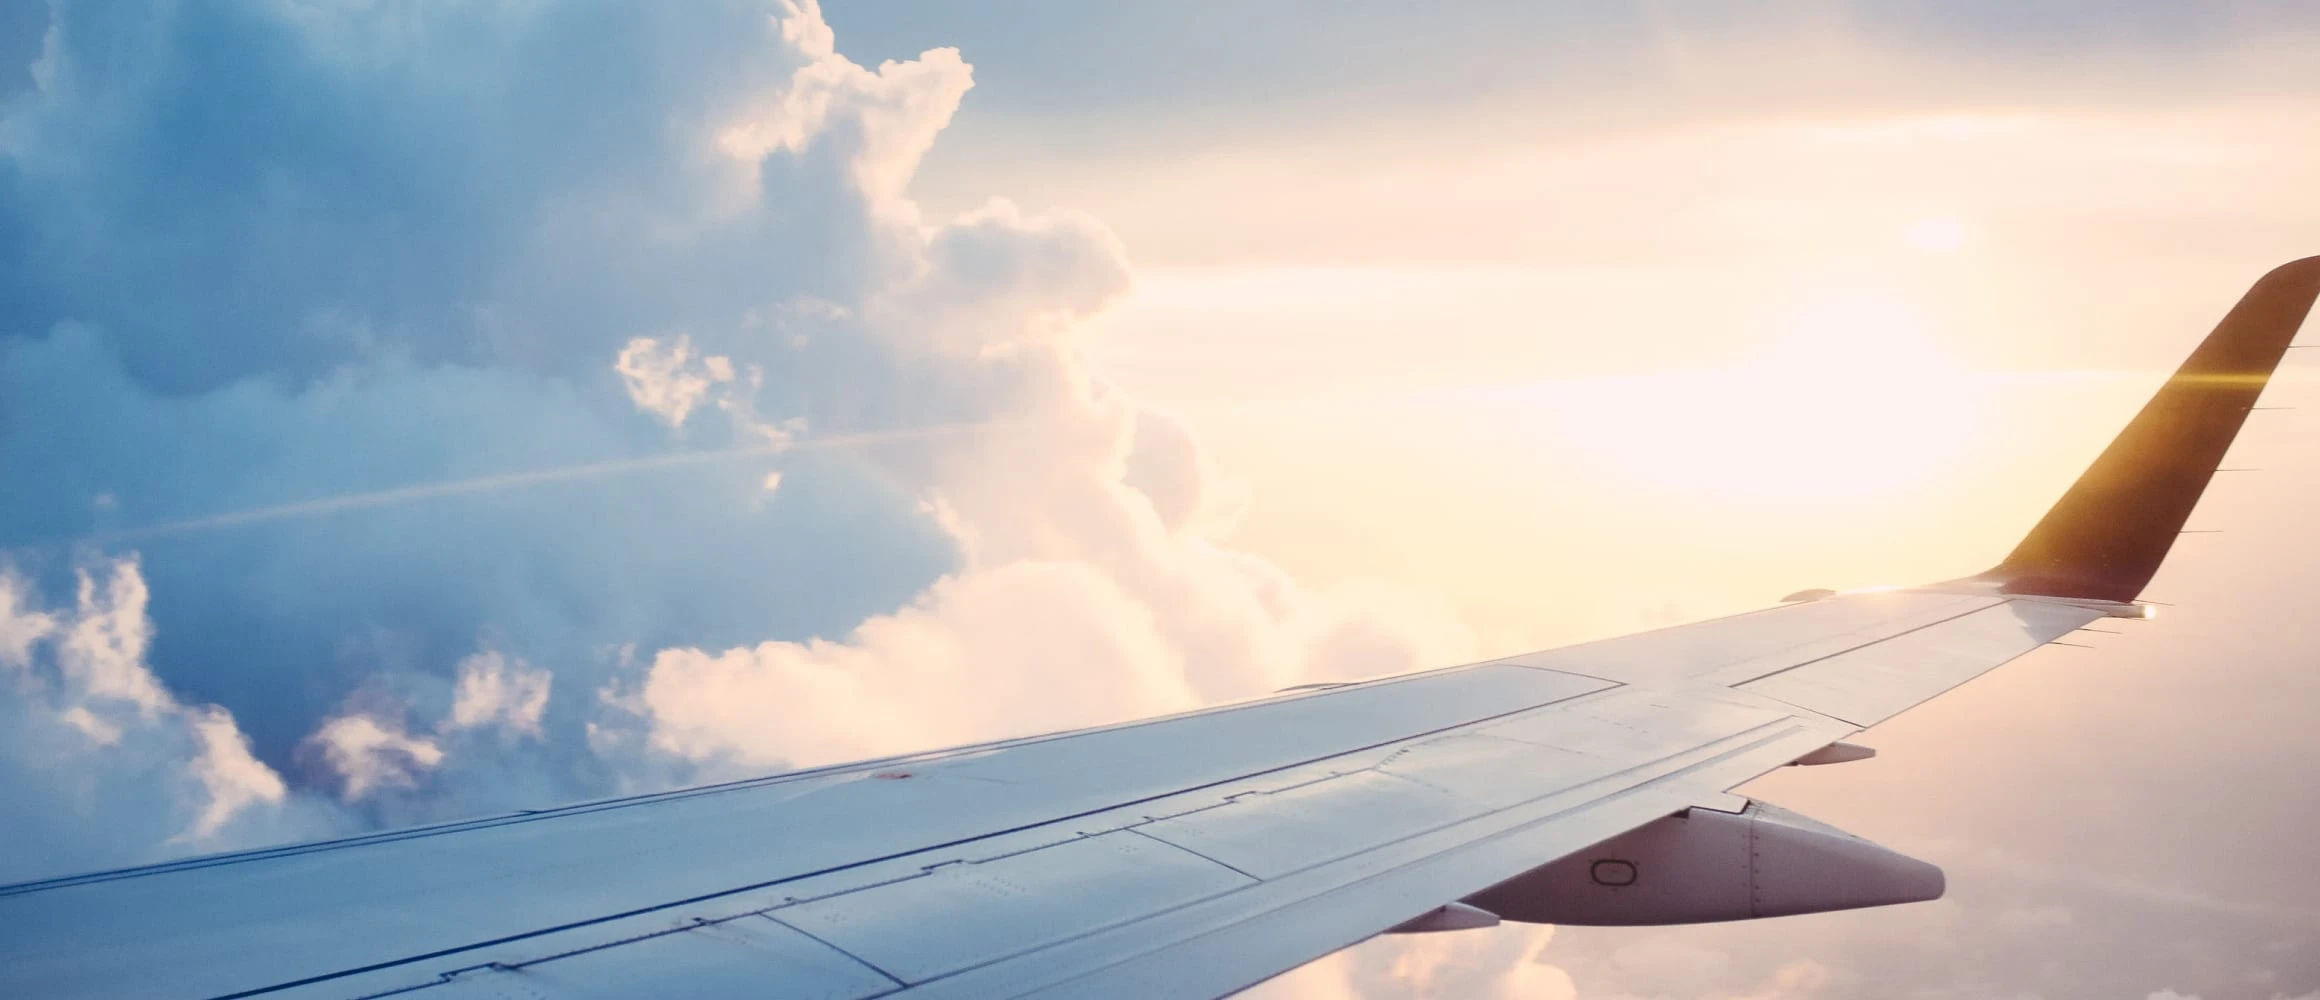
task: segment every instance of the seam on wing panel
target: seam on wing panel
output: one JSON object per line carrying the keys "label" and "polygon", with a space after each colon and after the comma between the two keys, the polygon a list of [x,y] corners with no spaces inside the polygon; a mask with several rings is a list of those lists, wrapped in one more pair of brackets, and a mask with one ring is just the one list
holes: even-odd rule
{"label": "seam on wing panel", "polygon": [[[1515,654],[1478,665],[1509,665],[1619,683],[1629,682],[1551,666],[1512,662],[1525,657],[1574,653],[1593,647],[1625,642],[1665,633],[1720,624],[1783,611],[1801,606],[1797,604],[1782,604],[1691,622],[1665,626],[1631,634],[1591,640],[1570,645]],[[1747,657],[1711,668],[1697,676],[1702,677],[1746,661]],[[1765,655],[1785,651],[1807,643],[1800,642],[1766,651]],[[1945,592],[1913,588],[1901,592],[1913,594],[1941,594]],[[1966,600],[1988,597],[1986,595],[1966,595],[1944,594]],[[1849,634],[1860,629],[1851,629],[1837,635]],[[1884,618],[1878,625],[1893,620]]]}
{"label": "seam on wing panel", "polygon": [[[1103,834],[1103,836],[1134,832],[1142,840],[1169,854],[1182,855],[1238,876],[1243,882],[1214,890],[1204,895],[1143,913],[1133,913],[1104,922],[1081,926],[1067,936],[1007,953],[991,955],[969,966],[914,981],[907,980],[846,949],[838,948],[840,952],[877,970],[883,975],[911,988],[971,969],[1003,962],[1091,934],[1131,925],[1147,918],[1154,913],[1167,913],[1186,906],[1196,905],[1226,896],[1264,881],[1237,868],[1180,845],[1125,828]],[[835,944],[808,932],[778,915],[788,906],[774,908],[762,914],[768,918],[835,948]]]}
{"label": "seam on wing panel", "polygon": [[742,920],[762,918],[810,940],[866,968],[889,981],[898,990],[909,985],[883,968],[812,933],[773,918],[768,910],[758,910],[715,920],[698,919],[687,925],[667,928],[512,962],[493,961],[463,968],[438,972],[435,981],[402,986],[352,997],[351,1000],[369,1000],[409,994],[442,986],[465,974],[483,972],[516,973],[536,965],[703,929]]}
{"label": "seam on wing panel", "polygon": [[[1576,670],[1526,663],[1513,662],[1513,657],[1503,661],[1494,661],[1493,665],[1507,666],[1597,681],[1616,686],[1627,686],[1631,681],[1607,677]],[[1562,652],[1558,649],[1541,651],[1543,653]],[[1540,655],[1532,652],[1516,656]]]}
{"label": "seam on wing panel", "polygon": [[[1478,806],[1484,805],[1461,795],[1454,790],[1416,776],[1380,770],[1385,764],[1381,763],[1378,768],[1371,769],[1376,773],[1390,776],[1440,793],[1462,802]],[[1450,825],[1467,820],[1454,820]]]}
{"label": "seam on wing panel", "polygon": [[909,984],[898,976],[873,962],[816,934],[775,917],[772,911],[780,907],[755,912],[748,915],[763,918],[812,940],[868,968],[895,984],[897,989],[907,988]]}
{"label": "seam on wing panel", "polygon": [[1716,686],[1713,693],[1720,697],[1738,696],[1739,700],[1728,703],[1742,707],[1765,711],[1786,712],[1807,722],[1826,722],[1849,727],[1850,732],[1831,737],[1836,740],[1864,731],[1867,727],[1822,711],[1783,700],[1762,692],[1739,688]]}
{"label": "seam on wing panel", "polygon": [[1150,796],[1024,824],[894,853],[657,904],[447,948],[257,987],[218,996],[211,1000],[238,1000],[280,990],[363,974],[627,918],[770,888],[786,883],[958,846],[1196,792],[1252,778],[1485,723],[1536,710],[1596,693],[1590,690],[1391,739]]}
{"label": "seam on wing panel", "polygon": [[[1627,794],[1670,782],[1692,773],[1807,730],[1808,726],[1794,716],[1770,721],[1692,748],[1610,774],[1576,787],[1549,793],[1500,810],[1441,827],[1384,842],[1358,853],[1335,859],[1213,896],[1160,909],[1128,922],[1102,930],[1113,931],[1298,876],[1424,837],[1439,835],[1462,826],[1481,824],[1559,797],[1579,795],[1585,789],[1618,782],[1569,805],[1481,833],[1383,870],[1395,871],[1439,857],[1449,852],[1503,837],[1515,835],[1582,810],[1615,795]],[[1063,946],[1090,936],[1084,935],[956,970],[910,985],[914,989]],[[1781,729],[1639,780],[1619,781],[1640,771],[1648,771],[1680,758],[1697,755],[1777,726]],[[1174,941],[1170,945],[1221,932],[1280,908],[1273,907]],[[1131,956],[1043,985],[1042,989],[1081,979],[1130,960]],[[1322,891],[1331,892],[1380,876],[1382,871]]]}
{"label": "seam on wing panel", "polygon": [[1719,686],[1735,689],[1800,668],[1852,653],[1928,629],[1933,628],[1975,615],[2005,607],[2014,602],[2008,599],[1902,631],[1841,650],[1786,666],[1752,677],[1726,683]]}
{"label": "seam on wing panel", "polygon": [[[1123,832],[1131,833],[1158,844],[1196,856],[1249,879],[1254,883],[1260,884],[1266,880],[1242,869],[1190,847],[1160,838],[1144,831],[1140,826],[1125,828]],[[1180,815],[1193,815],[1189,813]]]}
{"label": "seam on wing panel", "polygon": [[1794,708],[1803,712],[1828,718],[1855,728],[1856,732],[1867,729],[1911,710],[1983,677],[2031,653],[2055,643],[2054,639],[2048,639],[2014,653],[1984,668],[1972,676],[1935,691],[1897,709],[1878,720],[1865,722],[1834,715],[1828,710],[1809,707],[1779,697],[1768,692],[1749,692]]}
{"label": "seam on wing panel", "polygon": [[[1718,745],[1735,741],[1777,726],[1782,728],[1741,745],[1676,768],[1609,791],[1604,794],[1619,794],[1683,775],[1735,755],[1749,751],[1804,730],[1806,726],[1794,716],[1767,721],[1700,746],[1693,747],[1599,777],[1576,787],[1543,793],[1505,808],[1382,842],[1348,858],[1496,815],[1533,806],[1558,796],[1569,795],[1587,787],[1649,771],[1674,760],[1706,751]],[[1548,818],[1563,815],[1605,797],[1598,795],[1574,806],[1549,814]],[[1339,857],[1284,874],[1307,871],[1343,860]],[[1399,778],[1425,783],[1404,775],[1393,775]]]}
{"label": "seam on wing panel", "polygon": [[1821,716],[1854,728],[1856,732],[1867,729],[1870,724],[1836,715],[1825,709],[1815,709],[1768,694],[1763,694],[1764,697],[1801,711]]}
{"label": "seam on wing panel", "polygon": [[[357,836],[186,859],[136,867],[75,874],[0,886],[0,898],[82,885],[417,839],[719,794],[743,792],[757,788],[875,768],[1013,748],[1100,733],[1129,730],[1182,719],[1245,710],[1276,700],[1270,697],[1199,708],[1173,714],[1060,732],[928,750],[644,795],[597,800]],[[1481,661],[1301,692],[1279,700],[1315,699],[1493,666],[1523,666],[1496,661]],[[1561,671],[1567,675],[1617,684],[1612,680]],[[1520,710],[1558,703],[1552,700]],[[1376,745],[1341,751],[1348,754]]]}

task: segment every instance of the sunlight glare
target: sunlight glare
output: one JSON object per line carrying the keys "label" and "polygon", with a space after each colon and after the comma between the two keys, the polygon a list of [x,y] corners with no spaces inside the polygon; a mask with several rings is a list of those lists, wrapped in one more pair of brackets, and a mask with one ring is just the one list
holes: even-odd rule
{"label": "sunlight glare", "polygon": [[1966,245],[1968,233],[1966,226],[1956,218],[1943,216],[1918,218],[1905,227],[1902,234],[1902,242],[1911,249],[1926,253],[1951,254],[1960,251]]}
{"label": "sunlight glare", "polygon": [[1654,489],[1736,501],[1809,505],[1850,504],[1907,490],[1949,470],[1979,437],[1982,385],[1936,337],[1922,311],[1893,293],[1848,288],[1810,294],[1775,322],[1773,339],[1730,366],[1557,382],[1535,388],[1556,426],[1548,432],[1570,437],[1593,459]]}

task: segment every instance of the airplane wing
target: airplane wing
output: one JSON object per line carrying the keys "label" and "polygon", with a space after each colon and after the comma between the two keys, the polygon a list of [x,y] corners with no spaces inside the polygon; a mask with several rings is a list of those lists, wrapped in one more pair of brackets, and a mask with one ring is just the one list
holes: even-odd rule
{"label": "airplane wing", "polygon": [[924,997],[1214,995],[1242,988],[1380,932],[1458,929],[1506,920],[1637,925],[1751,918],[1936,898],[1943,881],[1937,868],[1727,790],[1777,767],[1864,757],[1845,738],[2097,619],[2145,615],[2136,601],[2320,291],[2320,257],[2285,265],[2262,279],[2010,556],[1982,576],[1914,589],[1806,597],[1782,607],[1607,641],[1126,724],[773,776],[763,779],[0,887],[0,995],[13,997],[546,998],[643,996]]}

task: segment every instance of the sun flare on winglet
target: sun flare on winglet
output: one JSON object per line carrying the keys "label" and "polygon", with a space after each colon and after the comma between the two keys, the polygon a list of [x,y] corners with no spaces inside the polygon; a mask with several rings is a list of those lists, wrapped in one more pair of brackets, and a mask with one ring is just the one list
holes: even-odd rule
{"label": "sun flare on winglet", "polygon": [[1761,503],[1852,503],[1903,492],[1954,467],[1982,439],[1985,383],[1945,346],[1923,309],[1897,293],[1879,289],[1830,287],[1805,293],[1779,314],[1759,346],[1722,367],[1557,381],[1534,388],[1549,434],[1572,441],[1585,456],[1650,489]]}

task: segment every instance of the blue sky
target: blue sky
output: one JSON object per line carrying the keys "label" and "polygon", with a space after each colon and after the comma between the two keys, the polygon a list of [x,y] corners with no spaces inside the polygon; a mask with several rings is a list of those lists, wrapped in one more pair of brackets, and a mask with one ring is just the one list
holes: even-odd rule
{"label": "blue sky", "polygon": [[1217,2],[1096,6],[1059,2],[1020,2],[973,7],[927,1],[865,0],[828,7],[827,15],[861,62],[908,57],[932,47],[956,46],[979,66],[981,112],[998,118],[1033,117],[1051,123],[1124,116],[1128,123],[1170,118],[1261,118],[1282,108],[1313,107],[1344,114],[1378,106],[1442,110],[1440,102],[1555,90],[1580,92],[1651,74],[1674,46],[1736,38],[1763,42],[1814,33],[2001,65],[2035,59],[2050,72],[2124,53],[2169,60],[2227,53],[2253,33],[2312,28],[2320,16],[2294,3],[1799,3],[1467,4],[1453,13],[1404,4],[1252,5]]}

